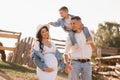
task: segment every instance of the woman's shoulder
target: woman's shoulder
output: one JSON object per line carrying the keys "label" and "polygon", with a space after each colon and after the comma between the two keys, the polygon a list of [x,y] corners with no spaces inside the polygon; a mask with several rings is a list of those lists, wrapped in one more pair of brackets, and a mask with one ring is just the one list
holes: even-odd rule
{"label": "woman's shoulder", "polygon": [[34,44],[34,48],[35,50],[39,50],[39,46],[40,42],[38,41],[37,40]]}
{"label": "woman's shoulder", "polygon": [[50,42],[52,46],[56,46],[54,42],[50,41]]}
{"label": "woman's shoulder", "polygon": [[37,45],[41,44],[39,43],[41,42],[37,41],[34,43],[34,46]]}
{"label": "woman's shoulder", "polygon": [[50,41],[51,44],[56,44],[54,42]]}

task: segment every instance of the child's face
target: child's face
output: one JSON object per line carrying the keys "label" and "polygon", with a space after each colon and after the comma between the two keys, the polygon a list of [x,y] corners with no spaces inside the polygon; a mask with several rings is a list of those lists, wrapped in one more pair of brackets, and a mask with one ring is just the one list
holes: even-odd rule
{"label": "child's face", "polygon": [[68,11],[60,10],[59,12],[61,17],[64,18],[66,18],[68,15]]}

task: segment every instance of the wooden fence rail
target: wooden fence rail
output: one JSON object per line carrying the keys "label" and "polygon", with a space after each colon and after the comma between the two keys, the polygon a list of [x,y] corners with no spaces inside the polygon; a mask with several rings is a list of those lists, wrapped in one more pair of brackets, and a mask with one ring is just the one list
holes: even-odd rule
{"label": "wooden fence rail", "polygon": [[[31,56],[31,51],[33,47],[33,45],[35,41],[35,39],[31,37],[25,37],[27,38],[23,38],[21,41],[20,40],[18,44],[16,53],[15,53],[13,62],[15,62],[22,65],[26,65],[30,67],[36,67],[33,62]],[[112,76],[118,77],[114,80],[120,80],[119,74],[120,72],[120,67],[117,67],[113,66],[115,67],[110,67],[108,64],[107,67],[102,64],[98,65],[93,66],[93,77],[97,79],[94,80],[113,80],[108,78],[111,77],[114,79],[114,77]],[[119,63],[120,59],[120,56],[116,56],[118,55],[111,57],[105,57],[97,58],[95,59],[99,61],[102,60],[107,60],[111,61],[109,60],[114,59],[118,61],[115,61]],[[58,48],[60,49],[64,49],[65,45],[65,40],[63,40],[51,39],[54,41],[62,42],[62,45],[61,43],[59,44],[60,43],[55,43]],[[116,71],[118,72],[116,76],[116,74],[114,76],[114,73],[116,73]],[[111,74],[112,72],[113,74]],[[107,77],[108,76],[110,77]]]}
{"label": "wooden fence rail", "polygon": [[[4,30],[0,30],[0,37],[3,38],[8,38],[9,41],[9,38],[16,39],[17,41],[16,46],[19,41],[21,36],[21,33],[19,32],[8,31]],[[0,46],[0,49],[3,50],[7,50],[15,52],[16,47],[12,47],[4,46]]]}
{"label": "wooden fence rail", "polygon": [[[9,41],[10,37],[12,39],[16,39],[17,41],[16,42],[16,46],[14,47],[4,46],[0,45],[0,50],[8,50],[13,52],[14,54],[16,52],[16,48],[20,39],[21,35],[21,33],[20,32],[16,32],[3,30],[0,29],[0,38],[6,38],[8,39],[5,39]],[[2,41],[1,43],[3,43]],[[14,57],[13,56],[13,58],[14,58]],[[6,62],[6,59],[5,60]]]}

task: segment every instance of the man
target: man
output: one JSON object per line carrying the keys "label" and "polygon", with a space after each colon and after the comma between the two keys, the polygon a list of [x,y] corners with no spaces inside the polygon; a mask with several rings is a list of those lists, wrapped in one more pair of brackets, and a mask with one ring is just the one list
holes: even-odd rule
{"label": "man", "polygon": [[[71,19],[72,29],[75,33],[75,36],[78,46],[77,50],[72,44],[70,40],[70,38],[68,38],[66,42],[65,55],[66,66],[65,70],[68,74],[69,72],[68,79],[69,80],[79,80],[79,75],[81,72],[81,76],[82,80],[91,80],[92,70],[90,62],[92,54],[92,50],[95,50],[95,47],[92,41],[90,40],[92,40],[91,37],[87,37],[88,43],[86,40],[85,34],[83,29],[83,25],[81,21],[81,18],[78,16],[76,16]],[[69,65],[70,61],[71,59],[71,66]],[[72,69],[71,67],[72,65]]]}
{"label": "man", "polygon": [[[70,39],[72,43],[72,45],[76,46],[76,49],[78,47],[77,44],[74,34],[74,32],[72,30],[71,22],[71,18],[75,17],[74,16],[74,15],[69,14],[69,11],[67,7],[65,6],[64,6],[60,8],[59,11],[61,18],[60,18],[55,22],[50,22],[49,24],[53,26],[57,27],[61,26],[65,31],[69,33]],[[86,26],[84,31],[86,32],[86,36],[90,36],[90,32],[89,34],[88,30]]]}

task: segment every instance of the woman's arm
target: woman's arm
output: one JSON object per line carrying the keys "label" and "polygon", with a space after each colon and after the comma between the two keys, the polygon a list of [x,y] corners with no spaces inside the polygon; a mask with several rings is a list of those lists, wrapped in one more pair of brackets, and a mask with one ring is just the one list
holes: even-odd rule
{"label": "woman's arm", "polygon": [[38,51],[37,51],[33,49],[32,54],[32,59],[36,66],[38,66],[40,69],[47,68],[49,67],[45,64],[43,59],[42,56],[39,55]]}
{"label": "woman's arm", "polygon": [[49,68],[45,63],[43,59],[42,61],[42,55],[40,58],[40,54],[39,56],[37,52],[33,50],[32,55],[32,59],[36,66],[37,66],[44,71],[48,72],[52,72],[53,70],[53,68]]}

